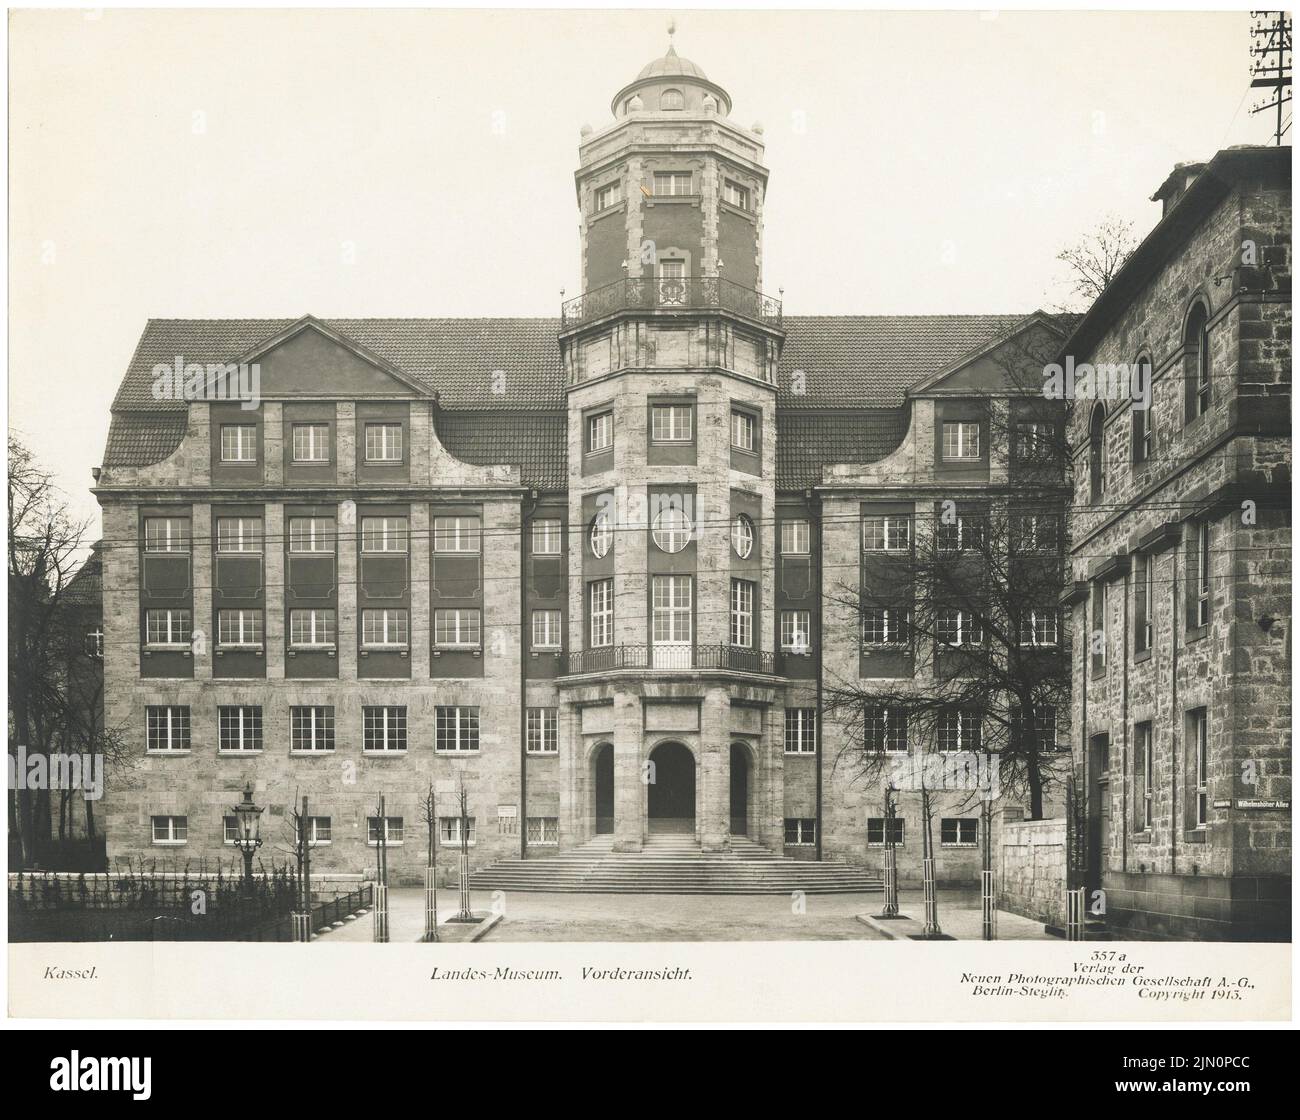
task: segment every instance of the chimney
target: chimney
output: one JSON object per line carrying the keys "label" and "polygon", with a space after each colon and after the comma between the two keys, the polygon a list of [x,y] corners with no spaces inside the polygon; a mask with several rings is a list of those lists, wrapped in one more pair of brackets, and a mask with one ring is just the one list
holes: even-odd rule
{"label": "chimney", "polygon": [[1158,189],[1151,197],[1151,201],[1162,201],[1162,219],[1170,211],[1207,165],[1205,162],[1185,162],[1177,164]]}

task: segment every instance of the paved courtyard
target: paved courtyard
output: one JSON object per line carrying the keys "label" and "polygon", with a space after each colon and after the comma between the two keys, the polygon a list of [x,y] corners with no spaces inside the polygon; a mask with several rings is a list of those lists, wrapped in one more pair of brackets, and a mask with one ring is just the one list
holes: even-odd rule
{"label": "paved courtyard", "polygon": [[[857,920],[857,915],[879,912],[882,894],[806,895],[799,913],[787,895],[636,895],[474,891],[472,898],[474,911],[502,910],[502,919],[487,932],[484,942],[570,941],[583,942],[830,940],[885,940]],[[395,888],[390,891],[390,942],[418,942],[423,933],[423,891],[415,888]],[[959,939],[980,938],[979,896],[974,892],[941,892],[939,902],[941,928]],[[1040,924],[1002,912],[999,917],[999,933],[1002,939],[1049,939]],[[370,941],[373,921],[368,913],[321,937],[319,941]],[[900,891],[900,908],[920,918],[922,912],[920,891]],[[439,916],[450,915],[456,909],[456,891],[439,891]],[[468,928],[443,928],[445,940],[467,940]]]}

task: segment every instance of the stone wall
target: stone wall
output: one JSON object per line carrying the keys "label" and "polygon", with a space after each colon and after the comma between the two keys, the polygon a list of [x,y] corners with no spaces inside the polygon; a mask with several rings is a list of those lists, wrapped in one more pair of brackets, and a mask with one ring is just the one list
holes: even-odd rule
{"label": "stone wall", "polygon": [[1034,821],[1003,820],[997,859],[997,908],[1063,929],[1066,920],[1064,899],[1066,823],[1063,817]]}

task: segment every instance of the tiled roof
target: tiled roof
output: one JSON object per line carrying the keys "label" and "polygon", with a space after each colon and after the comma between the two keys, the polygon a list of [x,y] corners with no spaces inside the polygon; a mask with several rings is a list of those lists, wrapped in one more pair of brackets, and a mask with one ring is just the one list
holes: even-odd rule
{"label": "tiled roof", "polygon": [[64,592],[63,601],[75,605],[98,605],[102,604],[103,586],[103,574],[102,541],[96,541],[91,547],[91,553],[79,569],[73,574]]}
{"label": "tiled roof", "polygon": [[564,490],[567,486],[567,414],[561,411],[548,413],[528,412],[509,413],[498,410],[461,410],[439,412],[436,431],[450,455],[470,464],[491,465],[504,462],[519,465],[523,483],[540,490]]}
{"label": "tiled roof", "polygon": [[[786,318],[787,337],[778,372],[779,447],[778,485],[800,487],[819,481],[823,462],[869,462],[891,451],[902,438],[900,411],[909,387],[961,358],[1024,319],[1023,315],[957,315],[949,316],[815,316]],[[451,453],[471,463],[517,462],[530,485],[551,489],[565,485],[564,385],[557,340],[557,318],[464,318],[460,319],[343,319],[322,321],[326,327],[355,342],[437,394],[444,439]],[[137,466],[160,461],[177,448],[185,432],[184,401],[154,401],[151,391],[153,366],[175,362],[223,363],[235,360],[291,326],[298,320],[168,320],[148,322],[116,398],[104,466]]]}
{"label": "tiled roof", "polygon": [[183,412],[113,412],[103,462],[104,466],[143,466],[159,462],[174,452],[181,443],[187,428],[187,415]]}
{"label": "tiled roof", "polygon": [[821,482],[823,465],[834,463],[866,463],[878,461],[897,448],[906,434],[908,415],[907,407],[889,408],[777,411],[777,484],[779,489],[797,489],[811,487]]}
{"label": "tiled roof", "polygon": [[787,337],[782,352],[779,371],[778,408],[791,409],[854,406],[896,407],[903,402],[908,387],[954,362],[1026,318],[1022,315],[940,315],[936,316],[811,316],[786,319]]}

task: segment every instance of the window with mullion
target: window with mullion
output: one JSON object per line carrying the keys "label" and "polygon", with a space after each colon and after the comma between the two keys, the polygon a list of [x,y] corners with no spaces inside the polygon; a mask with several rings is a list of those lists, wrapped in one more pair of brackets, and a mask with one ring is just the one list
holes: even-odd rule
{"label": "window with mullion", "polygon": [[362,615],[362,645],[368,648],[405,648],[409,642],[409,627],[408,612],[404,609],[396,608],[364,609]]}
{"label": "window with mullion", "polygon": [[152,751],[188,751],[191,745],[190,734],[190,710],[188,706],[149,706],[146,710],[147,732],[147,750]]}
{"label": "window with mullion", "polygon": [[188,646],[192,634],[191,613],[189,609],[160,608],[151,608],[146,611],[146,644],[153,646]]}
{"label": "window with mullion", "polygon": [[898,709],[879,706],[868,706],[864,711],[864,745],[866,750],[879,753],[904,753],[908,752],[907,727],[907,713]]}
{"label": "window with mullion", "polygon": [[527,754],[558,754],[558,709],[551,707],[528,707],[527,712],[527,735],[526,744]]}
{"label": "window with mullion", "polygon": [[190,519],[178,517],[145,518],[144,528],[146,552],[188,552],[190,548]]}
{"label": "window with mullion", "polygon": [[786,708],[784,712],[784,751],[788,754],[811,754],[816,752],[816,708]]}
{"label": "window with mullion", "polygon": [[942,431],[942,456],[945,461],[977,460],[981,457],[980,446],[980,424],[975,421],[943,422]]}
{"label": "window with mullion", "polygon": [[406,517],[392,516],[362,517],[362,551],[369,553],[406,553],[409,531],[409,523]]}
{"label": "window with mullion", "polygon": [[291,749],[296,752],[333,751],[335,746],[334,711],[333,706],[293,706],[291,710]]}
{"label": "window with mullion", "polygon": [[978,818],[941,818],[940,837],[941,846],[952,847],[975,847],[977,843],[978,829]]}
{"label": "window with mullion", "polygon": [[443,516],[434,518],[433,531],[433,550],[439,553],[476,553],[480,552],[481,518],[474,516]]}
{"label": "window with mullion", "polygon": [[733,410],[731,414],[731,444],[734,449],[751,453],[755,451],[755,443],[756,423],[753,414],[738,410]]}
{"label": "window with mullion", "polygon": [[438,648],[450,648],[477,649],[481,647],[481,612],[476,608],[445,608],[436,610],[434,616],[434,642]]}
{"label": "window with mullion", "polygon": [[973,709],[964,707],[952,707],[941,710],[937,722],[937,732],[938,748],[940,752],[971,751],[979,751],[981,747],[981,721],[979,712]]}
{"label": "window with mullion", "polygon": [[560,519],[546,518],[533,519],[531,544],[533,556],[549,555],[560,555],[562,546],[562,523]]}
{"label": "window with mullion", "polygon": [[614,608],[613,579],[593,581],[589,586],[589,648],[609,647],[613,645]]}
{"label": "window with mullion", "polygon": [[652,441],[659,443],[687,443],[693,439],[693,407],[688,404],[652,404],[651,415],[652,426],[651,435]]}
{"label": "window with mullion", "polygon": [[296,463],[329,463],[329,425],[325,423],[301,423],[292,425],[292,461]]}
{"label": "window with mullion", "polygon": [[336,641],[336,615],[334,609],[295,609],[290,611],[290,644],[292,648],[334,648]]}
{"label": "window with mullion", "polygon": [[225,752],[253,752],[262,750],[262,710],[260,706],[220,706],[218,710],[219,720],[219,750]]}
{"label": "window with mullion", "polygon": [[223,424],[220,429],[221,457],[222,462],[250,463],[257,461],[257,425],[247,424]]}
{"label": "window with mullion", "polygon": [[294,553],[333,553],[335,546],[336,523],[334,518],[318,517],[294,517],[289,519],[289,552]]}
{"label": "window with mullion", "polygon": [[363,710],[363,750],[368,752],[403,751],[407,750],[407,709],[403,706],[365,706]]}
{"label": "window with mullion", "polygon": [[555,650],[561,648],[561,611],[552,609],[539,609],[532,612],[532,648],[536,650]]}
{"label": "window with mullion", "polygon": [[901,608],[893,607],[880,608],[873,607],[862,610],[862,637],[864,645],[898,645],[907,643],[907,612]]}
{"label": "window with mullion", "polygon": [[235,647],[260,648],[263,642],[263,612],[259,609],[238,608],[218,610],[218,641],[220,646]]}
{"label": "window with mullion", "polygon": [[654,576],[652,587],[652,629],[653,641],[657,644],[685,644],[692,642],[693,626],[693,578],[689,576]]}
{"label": "window with mullion", "polygon": [[733,579],[731,583],[731,645],[751,649],[753,642],[754,582],[749,580]]}
{"label": "window with mullion", "polygon": [[983,643],[982,621],[971,611],[957,608],[939,608],[935,617],[936,635],[940,643],[951,647],[978,646]]}
{"label": "window with mullion", "polygon": [[436,727],[435,750],[441,752],[474,752],[479,750],[479,708],[470,706],[437,706],[436,711]]}
{"label": "window with mullion", "polygon": [[863,519],[863,550],[868,551],[906,551],[910,548],[911,534],[911,517],[904,515],[888,515],[884,516],[868,516]]}
{"label": "window with mullion", "polygon": [[216,522],[217,532],[217,552],[222,553],[258,553],[262,552],[263,523],[261,518],[241,517],[219,517]]}
{"label": "window with mullion", "polygon": [[369,463],[400,463],[403,458],[402,424],[398,423],[366,423],[365,428],[365,461]]}

